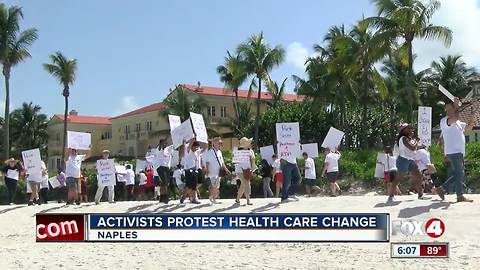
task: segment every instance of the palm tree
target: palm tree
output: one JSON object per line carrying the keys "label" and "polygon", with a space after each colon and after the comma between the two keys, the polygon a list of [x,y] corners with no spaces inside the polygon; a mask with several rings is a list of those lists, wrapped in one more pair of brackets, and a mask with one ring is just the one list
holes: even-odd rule
{"label": "palm tree", "polygon": [[447,46],[451,45],[452,37],[452,32],[448,27],[434,25],[430,23],[431,19],[434,14],[441,6],[440,2],[436,0],[432,0],[425,4],[418,0],[372,0],[378,11],[378,16],[367,18],[366,22],[370,23],[375,27],[385,34],[391,36],[387,39],[392,40],[396,38],[401,38],[404,40],[403,49],[408,52],[408,75],[413,78],[413,49],[412,44],[415,38],[434,40],[441,40]]}
{"label": "palm tree", "polygon": [[65,103],[64,118],[63,150],[62,153],[62,168],[64,168],[65,153],[67,137],[68,108],[68,100],[70,91],[70,87],[74,82],[76,78],[77,64],[77,59],[69,59],[62,54],[62,53],[58,51],[50,56],[51,63],[47,63],[43,64],[44,69],[54,77],[63,87],[62,95],[63,95]]}
{"label": "palm tree", "polygon": [[33,105],[31,101],[30,103],[23,103],[21,108],[16,109],[10,114],[11,119],[12,137],[13,139],[12,144],[15,150],[39,148],[43,153],[46,149],[46,145],[48,137],[47,128],[47,124],[48,120],[45,114],[40,113],[41,109],[40,105]]}
{"label": "palm tree", "polygon": [[172,95],[165,99],[163,103],[167,106],[167,110],[166,110],[161,113],[165,115],[172,114],[180,116],[181,120],[184,121],[190,117],[190,112],[194,112],[202,114],[203,110],[207,107],[207,101],[202,97],[198,97],[194,98],[188,95],[188,93],[182,85],[177,85],[174,90],[176,95]]}
{"label": "palm tree", "polygon": [[5,79],[5,123],[3,127],[4,129],[4,158],[7,159],[10,154],[10,145],[9,141],[10,133],[10,119],[9,115],[10,103],[10,79],[11,71],[13,67],[31,57],[28,48],[38,37],[37,30],[33,28],[28,29],[24,31],[20,32],[20,20],[23,19],[23,13],[21,7],[15,6],[7,7],[3,2],[0,6],[0,61],[3,67],[2,72]]}
{"label": "palm tree", "polygon": [[239,54],[233,55],[227,50],[227,55],[225,59],[224,65],[217,66],[217,72],[220,76],[220,80],[225,84],[225,87],[229,88],[233,91],[235,95],[233,104],[235,112],[236,119],[237,125],[240,120],[240,114],[238,104],[238,91],[240,87],[246,80],[248,76],[245,65],[242,60]]}
{"label": "palm tree", "polygon": [[285,78],[279,88],[278,83],[274,81],[269,78],[267,82],[267,90],[268,90],[272,97],[272,101],[267,103],[272,107],[275,107],[283,101],[283,94],[284,94],[286,90],[286,86],[285,84],[288,78]]}
{"label": "palm tree", "polygon": [[284,61],[285,51],[282,47],[278,45],[272,48],[266,42],[263,36],[263,32],[259,34],[251,36],[246,42],[242,43],[238,46],[237,51],[245,65],[248,73],[256,76],[258,80],[258,88],[256,108],[255,129],[254,137],[256,145],[258,146],[259,131],[260,111],[262,80],[266,80],[270,71],[276,66],[280,65]]}

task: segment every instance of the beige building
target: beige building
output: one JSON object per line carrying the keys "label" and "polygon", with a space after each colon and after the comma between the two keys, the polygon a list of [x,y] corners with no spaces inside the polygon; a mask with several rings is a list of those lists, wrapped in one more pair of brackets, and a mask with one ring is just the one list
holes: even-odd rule
{"label": "beige building", "polygon": [[[92,143],[91,156],[100,156],[103,149],[111,149],[111,141],[112,134],[110,117],[92,116],[82,116],[72,109],[67,119],[67,130],[81,132],[91,133]],[[54,115],[49,121],[47,130],[49,135],[48,144],[48,165],[49,170],[55,170],[60,168],[63,143],[63,133],[64,115]]]}
{"label": "beige building", "polygon": [[[81,116],[73,110],[68,117],[68,130],[92,133],[92,161],[99,157],[103,149],[109,149],[113,156],[131,158],[144,156],[149,146],[156,146],[161,138],[169,140],[170,132],[168,118],[163,115],[167,107],[162,103],[155,103],[115,117]],[[208,106],[203,113],[207,125],[224,138],[224,149],[229,149],[238,144],[237,138],[233,138],[231,130],[223,124],[235,118],[235,112],[233,102],[234,94],[231,90],[218,87],[184,84],[183,87],[189,94],[193,98],[201,96],[205,99]],[[48,125],[49,140],[48,145],[48,169],[55,169],[60,167],[61,150],[63,135],[63,115],[55,115],[50,121]],[[303,97],[292,94],[284,94],[283,99],[288,102],[302,101]],[[273,99],[269,93],[265,92],[262,97],[261,111],[265,110],[267,106],[265,102]],[[249,91],[239,89],[238,94],[240,100],[247,100]],[[252,91],[252,112],[255,111],[255,100],[257,93]],[[175,94],[174,90],[168,94],[167,98]]]}

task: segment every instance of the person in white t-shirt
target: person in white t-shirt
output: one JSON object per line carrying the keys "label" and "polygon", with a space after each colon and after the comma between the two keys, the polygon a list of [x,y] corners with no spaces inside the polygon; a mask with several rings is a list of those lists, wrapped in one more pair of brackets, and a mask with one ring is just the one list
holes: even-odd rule
{"label": "person in white t-shirt", "polygon": [[272,173],[275,184],[275,197],[279,198],[278,197],[280,196],[280,192],[283,184],[283,174],[281,168],[281,164],[280,160],[275,153],[272,157],[273,162],[272,167]]}
{"label": "person in white t-shirt", "polygon": [[185,183],[183,179],[184,177],[184,173],[181,165],[177,165],[173,173],[173,178],[175,179],[175,183],[177,187],[180,194],[182,194],[184,191],[185,187]]}
{"label": "person in white t-shirt", "polygon": [[[114,203],[115,190],[114,189],[115,185],[113,184],[106,186],[103,184],[99,176],[97,174],[97,189],[95,197],[95,204],[99,204],[101,199],[103,195],[103,192],[105,188],[106,187],[108,191],[108,199],[109,203]],[[103,150],[101,159],[106,160],[110,159],[109,158],[110,152],[109,150]]]}
{"label": "person in white t-shirt", "polygon": [[255,171],[257,170],[257,166],[255,163],[255,154],[252,149],[252,143],[253,139],[251,138],[242,137],[239,142],[239,146],[238,150],[246,150],[250,152],[249,157],[249,162],[238,163],[238,170],[240,181],[240,185],[237,192],[237,197],[235,201],[238,204],[240,204],[241,197],[242,198],[244,194],[248,205],[253,205],[250,200],[251,190],[251,182],[255,176]]}
{"label": "person in white t-shirt", "polygon": [[135,198],[134,194],[135,178],[135,173],[132,169],[132,165],[128,164],[124,167],[126,167],[126,173],[124,177],[126,182],[126,187],[127,193],[126,200],[129,201],[134,200]]}
{"label": "person in white t-shirt", "polygon": [[44,170],[43,176],[42,177],[42,181],[40,184],[40,195],[39,193],[41,203],[46,204],[48,203],[48,196],[49,184],[48,180],[49,180],[48,174],[48,170],[46,167],[45,163],[42,161],[42,167]]}
{"label": "person in white t-shirt", "polygon": [[222,153],[220,149],[222,142],[221,137],[216,137],[212,139],[212,147],[202,156],[202,160],[205,165],[205,169],[204,169],[206,177],[210,179],[210,189],[209,200],[213,203],[217,203],[216,199],[219,198],[220,193],[221,171],[222,171],[226,174],[230,173],[228,169],[226,168]]}
{"label": "person in white t-shirt", "polygon": [[415,161],[416,152],[418,144],[418,140],[413,138],[413,134],[412,127],[409,123],[404,123],[400,125],[398,135],[396,140],[396,144],[398,148],[399,155],[396,162],[397,170],[396,178],[392,181],[392,185],[395,189],[392,188],[388,198],[388,202],[393,201],[396,189],[400,182],[410,173],[413,181],[413,188],[417,193],[418,199],[422,200],[431,199],[423,195],[422,176]]}
{"label": "person in white t-shirt", "polygon": [[434,174],[435,167],[434,166],[431,162],[430,155],[430,153],[425,145],[420,145],[417,150],[415,159],[416,161],[423,178],[423,184],[424,192],[427,193],[432,193],[434,188],[434,186],[432,178],[432,174]]}
{"label": "person in white t-shirt", "polygon": [[168,204],[169,198],[169,194],[168,190],[170,177],[170,171],[172,159],[173,150],[173,146],[166,146],[165,142],[164,140],[160,140],[159,144],[155,152],[155,158],[158,164],[154,165],[158,166],[156,170],[158,174],[159,180],[158,184],[159,188],[159,202],[162,202]]}
{"label": "person in white t-shirt", "polygon": [[[386,146],[384,150],[384,153],[377,162],[383,166],[384,176],[384,181],[386,190],[386,194],[390,194],[391,188],[396,176],[397,169],[396,164],[397,157],[393,154],[392,149],[390,146]],[[395,195],[399,195],[401,194],[400,190],[398,186],[392,188],[396,189],[395,190],[394,193]]]}
{"label": "person in white t-shirt", "polygon": [[85,155],[79,155],[76,149],[69,149],[69,154],[66,160],[66,166],[65,170],[66,178],[66,183],[68,192],[67,193],[67,205],[72,204],[74,202],[78,205],[80,205],[79,195],[78,191],[80,187],[78,185],[81,173],[81,166],[83,161],[89,157],[89,152]]}
{"label": "person in white t-shirt", "polygon": [[314,196],[318,194],[321,190],[319,186],[316,185],[316,173],[315,164],[314,160],[310,157],[309,158],[308,153],[304,152],[302,155],[304,159],[305,163],[305,168],[304,172],[305,182],[306,196],[309,197],[313,194]]}
{"label": "person in white t-shirt", "polygon": [[444,153],[449,162],[449,168],[452,176],[437,189],[438,194],[444,201],[445,188],[454,182],[457,198],[457,202],[474,202],[470,199],[467,199],[464,195],[464,189],[465,171],[464,167],[465,145],[465,137],[464,133],[473,129],[473,117],[468,124],[460,120],[459,110],[460,106],[460,101],[458,97],[455,97],[454,101],[446,104],[445,106],[446,116],[440,120],[440,125],[443,141]]}
{"label": "person in white t-shirt", "polygon": [[200,204],[200,202],[198,199],[197,189],[199,176],[202,172],[201,171],[201,152],[200,145],[195,139],[188,144],[185,144],[184,148],[185,150],[181,160],[181,165],[182,163],[185,172],[186,188],[184,193],[180,199],[181,205],[187,197],[189,198],[191,203]]}
{"label": "person in white t-shirt", "polygon": [[331,194],[331,196],[336,196],[341,194],[341,190],[337,182],[338,178],[339,170],[339,164],[338,162],[341,156],[341,154],[338,150],[334,149],[336,150],[327,149],[326,151],[326,155],[322,172],[322,178],[326,177],[330,184]]}
{"label": "person in white t-shirt", "polygon": [[44,177],[47,173],[45,162],[41,161],[41,170],[42,168],[41,174],[37,175],[33,174],[29,174],[27,170],[26,174],[26,178],[27,182],[26,184],[30,189],[30,197],[28,203],[29,206],[35,204],[41,205],[41,203],[39,193],[40,189],[40,185],[44,178]]}

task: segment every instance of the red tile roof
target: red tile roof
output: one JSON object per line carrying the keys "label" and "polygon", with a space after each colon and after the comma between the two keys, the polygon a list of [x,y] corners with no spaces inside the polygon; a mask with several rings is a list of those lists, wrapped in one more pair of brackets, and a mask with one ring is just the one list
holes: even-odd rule
{"label": "red tile roof", "polygon": [[473,121],[473,125],[475,129],[476,129],[480,128],[480,110],[477,109],[480,108],[480,98],[478,97],[474,97],[467,101],[464,100],[464,105],[460,108],[459,115],[460,113],[460,118],[464,121],[469,121],[471,118]]}
{"label": "red tile roof", "polygon": [[[110,117],[94,116],[88,116],[72,115],[68,115],[67,119],[69,123],[88,124],[110,125],[111,125]],[[61,121],[64,121],[64,115],[57,114],[52,118],[57,118]]]}
{"label": "red tile roof", "polygon": [[[202,86],[201,85],[199,89],[197,85],[184,84],[185,89],[189,91],[194,92],[201,94],[207,95],[226,96],[234,96],[233,91],[229,89],[218,87]],[[283,95],[283,100],[291,102],[296,101],[302,101],[305,96],[287,93]],[[272,95],[268,92],[262,92],[261,99],[264,100],[272,100]],[[239,90],[238,93],[239,98],[248,98],[248,90]],[[258,94],[256,91],[251,91],[251,98],[256,98]]]}
{"label": "red tile roof", "polygon": [[126,113],[112,118],[110,119],[114,119],[131,116],[144,113],[162,110],[166,109],[166,105],[160,102],[161,103],[155,103]]}

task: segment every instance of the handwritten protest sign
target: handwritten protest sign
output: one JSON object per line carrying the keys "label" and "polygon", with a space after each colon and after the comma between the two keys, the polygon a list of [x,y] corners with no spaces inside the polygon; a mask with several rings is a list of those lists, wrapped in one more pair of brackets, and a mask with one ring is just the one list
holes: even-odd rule
{"label": "handwritten protest sign", "polygon": [[91,134],[89,133],[78,132],[72,131],[67,131],[67,138],[68,146],[66,147],[79,150],[89,150],[91,146]]}
{"label": "handwritten protest sign", "polygon": [[57,178],[57,176],[55,176],[48,179],[48,180],[53,189],[54,189],[61,186],[61,184]]}
{"label": "handwritten protest sign", "polygon": [[37,148],[35,149],[24,151],[22,151],[22,156],[23,162],[28,174],[29,174],[29,180],[31,180],[35,182],[42,182],[43,177],[42,176],[42,162],[39,149]]}
{"label": "handwritten protest sign", "polygon": [[337,129],[333,127],[331,127],[328,132],[321,146],[324,148],[334,149],[338,147],[340,144],[344,136],[344,132]]}
{"label": "handwritten protest sign", "polygon": [[207,143],[208,143],[208,136],[204,120],[202,115],[197,113],[190,112],[190,118],[195,134],[196,140],[200,142]]}
{"label": "handwritten protest sign", "polygon": [[430,146],[431,144],[432,121],[432,108],[430,107],[424,107],[420,106],[418,109],[418,133],[419,141],[420,145]]}
{"label": "handwritten protest sign", "polygon": [[144,160],[136,159],[135,173],[138,174],[147,167],[147,161]]}
{"label": "handwritten protest sign", "polygon": [[168,115],[169,124],[170,128],[171,131],[175,129],[177,127],[181,125],[181,120],[179,116],[173,115]]}
{"label": "handwritten protest sign", "polygon": [[292,142],[299,142],[300,140],[300,135],[299,124],[298,122],[294,122],[292,123],[276,123],[276,133],[277,141],[280,142],[284,142],[288,141]]}
{"label": "handwritten protest sign", "polygon": [[269,163],[267,164],[272,164],[273,162],[272,157],[274,154],[274,149],[272,145],[270,145],[268,146],[260,147],[260,152],[262,159],[264,159]]}
{"label": "handwritten protest sign", "polygon": [[307,153],[309,157],[314,158],[318,157],[319,155],[318,148],[318,144],[316,143],[311,143],[309,144],[303,144],[301,145],[301,149],[302,155],[304,151],[305,152]]}
{"label": "handwritten protest sign", "polygon": [[233,153],[232,162],[235,163],[250,163],[250,158],[251,154],[250,150],[235,150]]}
{"label": "handwritten protest sign", "polygon": [[300,143],[293,141],[287,141],[285,142],[279,142],[277,145],[278,158],[283,159],[288,159],[293,157],[296,158],[300,156],[301,154],[301,147]]}
{"label": "handwritten protest sign", "polygon": [[116,184],[115,171],[116,173],[116,167],[113,159],[99,159],[96,164],[97,170],[97,175],[98,185],[105,186],[111,186]]}
{"label": "handwritten protest sign", "polygon": [[190,119],[188,119],[185,121],[179,126],[172,131],[171,132],[172,139],[173,145],[176,149],[177,148],[182,145],[185,140],[185,142],[195,137],[195,135],[193,131],[192,126]]}

